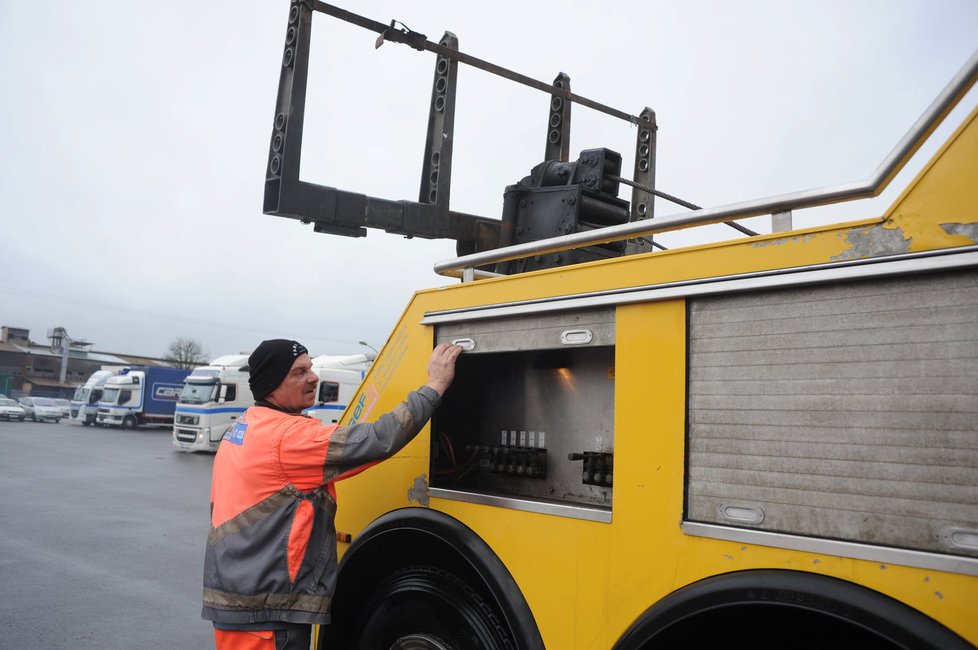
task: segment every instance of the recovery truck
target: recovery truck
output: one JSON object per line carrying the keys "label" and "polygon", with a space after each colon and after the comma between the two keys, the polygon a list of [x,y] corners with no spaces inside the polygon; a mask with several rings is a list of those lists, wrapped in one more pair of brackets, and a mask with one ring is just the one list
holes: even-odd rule
{"label": "recovery truck", "polygon": [[363,379],[374,358],[374,354],[338,355],[320,355],[312,359],[313,371],[319,378],[317,386],[315,405],[302,412],[317,418],[327,424],[337,423]]}
{"label": "recovery truck", "polygon": [[102,397],[98,404],[96,421],[99,424],[132,429],[140,425],[173,425],[175,406],[185,379],[190,370],[162,367],[135,366],[122,369],[117,376],[109,377],[104,384]]}
{"label": "recovery truck", "polygon": [[248,355],[226,355],[214,359],[208,365],[196,368],[185,379],[175,408],[173,434],[173,445],[179,449],[191,451],[216,451],[225,432],[247,408],[255,403],[248,382]]}
{"label": "recovery truck", "polygon": [[[413,294],[339,425],[368,420],[391,409],[422,382],[431,347],[446,340],[464,347],[455,378],[429,426],[398,455],[336,485],[340,568],[331,624],[319,630],[319,648],[362,648],[616,650],[682,647],[803,648],[969,648],[978,642],[978,180],[978,111],[972,112],[880,217],[791,231],[791,210],[877,196],[978,77],[976,53],[867,181],[653,218],[653,197],[674,199],[654,187],[656,115],[649,109],[630,116],[571,93],[566,75],[547,85],[463,53],[450,32],[438,41],[319,2],[291,3],[265,182],[264,212],[298,220],[323,233],[363,236],[369,226],[408,236],[456,239],[460,257],[435,264],[435,271],[463,282]],[[436,54],[419,201],[390,201],[302,181],[299,170],[312,15],[318,12],[376,31],[380,39]],[[544,161],[505,192],[501,219],[456,213],[448,207],[455,83],[459,62],[541,89],[548,97]],[[616,115],[637,125],[633,178],[621,178],[620,158],[611,150],[590,150],[570,162],[568,144],[571,103]],[[656,233],[768,214],[776,231],[672,250],[657,248]],[[618,198],[619,183],[632,184],[631,201]]]}

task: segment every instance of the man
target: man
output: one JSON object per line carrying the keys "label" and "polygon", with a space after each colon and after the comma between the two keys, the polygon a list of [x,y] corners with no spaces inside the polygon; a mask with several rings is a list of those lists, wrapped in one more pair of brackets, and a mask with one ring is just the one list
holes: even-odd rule
{"label": "man", "polygon": [[211,501],[212,523],[205,554],[202,617],[214,621],[217,649],[309,650],[311,625],[329,623],[330,605],[338,575],[334,518],[336,503],[333,483],[390,456],[405,446],[427,422],[453,379],[460,347],[446,344],[437,345],[428,361],[428,384],[409,394],[403,403],[374,422],[339,428],[302,415],[300,411],[313,405],[318,380],[306,348],[294,340],[264,340],[249,358],[249,383],[256,402],[225,435],[214,461]]}

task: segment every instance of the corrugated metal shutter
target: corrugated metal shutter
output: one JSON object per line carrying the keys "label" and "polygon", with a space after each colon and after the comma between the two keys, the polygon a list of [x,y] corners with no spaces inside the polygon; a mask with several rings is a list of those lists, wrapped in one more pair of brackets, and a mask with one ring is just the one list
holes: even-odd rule
{"label": "corrugated metal shutter", "polygon": [[970,531],[978,531],[978,272],[964,272],[705,298],[689,302],[688,445],[687,514],[688,520],[934,551],[974,554],[974,549],[956,547],[950,539],[973,541]]}

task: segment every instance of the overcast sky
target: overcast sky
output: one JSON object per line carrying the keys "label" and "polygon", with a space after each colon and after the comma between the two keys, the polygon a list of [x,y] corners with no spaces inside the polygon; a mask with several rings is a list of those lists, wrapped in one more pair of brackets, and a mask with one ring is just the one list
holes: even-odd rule
{"label": "overcast sky", "polygon": [[[454,256],[453,242],[401,238],[373,230],[360,240],[322,235],[294,221],[261,214],[263,183],[289,5],[288,0],[136,2],[0,0],[0,325],[29,328],[36,342],[56,325],[106,351],[160,356],[176,336],[198,339],[211,356],[250,351],[262,338],[296,337],[317,354],[363,351],[356,341],[382,345],[414,290],[457,282],[432,273],[433,263]],[[364,0],[340,6],[383,23],[395,18],[434,40],[448,29],[458,36],[461,50],[549,83],[561,70],[569,74],[574,92],[633,114],[652,106],[658,119],[657,187],[706,207],[866,179],[978,46],[978,3],[972,0],[705,1],[568,2],[392,2]],[[375,51],[374,34],[321,15],[315,18],[302,179],[391,199],[416,199],[434,57],[392,42]],[[504,187],[517,181],[543,158],[548,96],[464,66],[459,77],[452,209],[498,218]],[[796,227],[880,214],[947,134],[976,103],[974,91],[881,199],[795,215]],[[605,146],[623,153],[628,171],[636,132],[629,124],[575,106],[571,151]],[[661,238],[669,247],[740,235],[719,226]],[[684,211],[660,201],[655,208],[660,217]],[[748,222],[769,232],[769,218]]]}

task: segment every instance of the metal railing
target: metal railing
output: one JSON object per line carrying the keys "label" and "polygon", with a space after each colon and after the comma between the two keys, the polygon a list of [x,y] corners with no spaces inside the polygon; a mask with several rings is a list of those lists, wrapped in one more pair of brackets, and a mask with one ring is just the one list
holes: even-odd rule
{"label": "metal railing", "polygon": [[496,277],[494,273],[480,271],[475,267],[597,244],[623,240],[691,227],[848,201],[876,197],[882,192],[936,128],[978,80],[978,51],[976,51],[931,104],[867,180],[825,188],[807,190],[686,213],[639,221],[476,253],[439,262],[434,265],[434,272],[447,277],[461,277],[464,282],[479,277]]}

